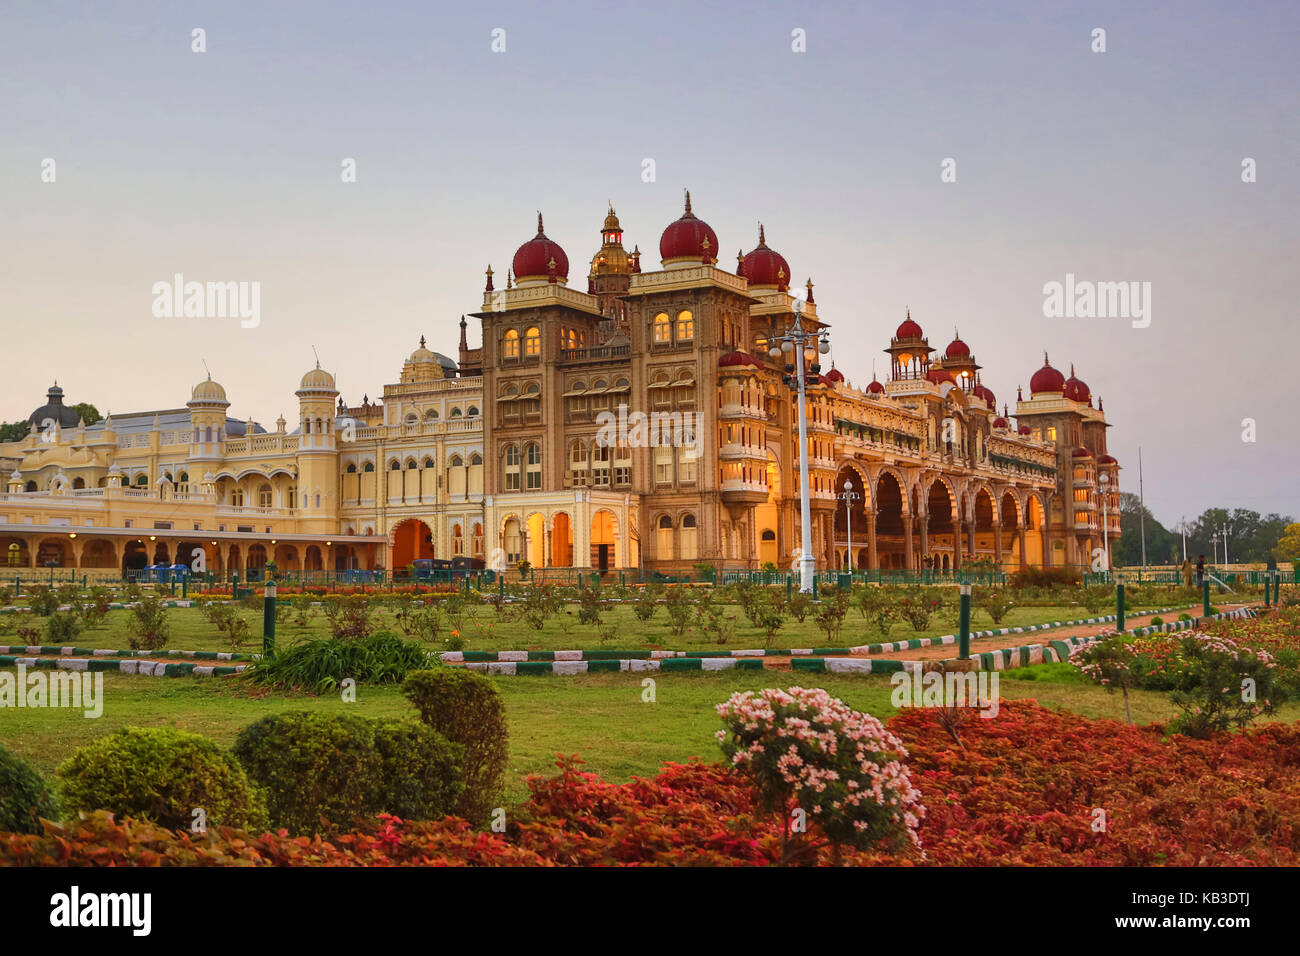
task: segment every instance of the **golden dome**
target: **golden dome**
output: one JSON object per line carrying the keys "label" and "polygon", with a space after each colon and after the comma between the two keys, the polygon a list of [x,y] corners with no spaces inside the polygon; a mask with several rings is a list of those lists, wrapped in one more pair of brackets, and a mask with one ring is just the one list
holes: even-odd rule
{"label": "golden dome", "polygon": [[206,380],[197,384],[193,389],[190,404],[207,404],[220,403],[229,404],[226,391],[222,385],[212,380],[209,376]]}
{"label": "golden dome", "polygon": [[317,366],[313,369],[308,371],[301,379],[299,391],[314,390],[334,391],[335,387],[335,376]]}

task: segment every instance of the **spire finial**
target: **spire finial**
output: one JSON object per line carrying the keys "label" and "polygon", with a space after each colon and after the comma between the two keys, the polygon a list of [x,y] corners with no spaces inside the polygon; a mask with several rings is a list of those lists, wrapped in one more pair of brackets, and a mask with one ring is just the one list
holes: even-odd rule
{"label": "spire finial", "polygon": [[1044,362],[1045,366],[1049,366],[1050,364],[1047,351],[1045,349],[1044,354]]}
{"label": "spire finial", "polygon": [[421,335],[419,342],[422,349],[425,348],[426,343],[426,339],[424,335]]}
{"label": "spire finial", "polygon": [[759,243],[760,247],[765,246],[765,231],[764,226],[760,221],[760,232]]}
{"label": "spire finial", "polygon": [[685,215],[689,216],[693,215],[689,188],[685,192]]}
{"label": "spire finial", "polygon": [[317,362],[315,366],[318,370],[320,367],[319,356],[315,346],[312,344],[313,353]]}
{"label": "spire finial", "polygon": [[537,237],[544,237],[543,226],[543,218],[542,213],[538,210],[538,232]]}
{"label": "spire finial", "polygon": [[1073,363],[1071,363],[1070,368],[1070,374],[1071,378],[1075,378],[1075,371]]}

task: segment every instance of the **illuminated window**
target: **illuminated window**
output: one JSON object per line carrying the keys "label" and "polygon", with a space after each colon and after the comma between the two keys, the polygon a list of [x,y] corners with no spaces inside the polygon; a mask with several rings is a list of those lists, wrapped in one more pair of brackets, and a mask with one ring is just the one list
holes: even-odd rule
{"label": "illuminated window", "polygon": [[653,321],[653,342],[657,344],[662,344],[669,343],[671,339],[670,317],[665,313],[661,313],[656,315]]}
{"label": "illuminated window", "polygon": [[588,457],[586,445],[583,441],[575,440],[570,445],[570,462],[571,484],[576,487],[586,486],[587,481]]}
{"label": "illuminated window", "polygon": [[679,341],[686,340],[690,340],[694,338],[694,326],[693,315],[689,310],[684,310],[678,314],[677,321],[676,336]]}
{"label": "illuminated window", "polygon": [[535,356],[540,354],[540,330],[536,327],[531,327],[526,330],[524,338],[524,354],[528,356]]}
{"label": "illuminated window", "polygon": [[519,331],[512,329],[506,331],[503,344],[503,353],[505,358],[518,358],[520,353]]}

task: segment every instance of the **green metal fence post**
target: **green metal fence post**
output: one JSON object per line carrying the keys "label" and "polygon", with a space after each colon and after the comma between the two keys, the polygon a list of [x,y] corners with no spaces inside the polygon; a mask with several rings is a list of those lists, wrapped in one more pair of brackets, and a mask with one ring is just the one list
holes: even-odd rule
{"label": "green metal fence post", "polygon": [[267,658],[273,657],[275,652],[275,640],[277,589],[276,583],[268,574],[265,584],[264,601],[263,638],[263,656]]}
{"label": "green metal fence post", "polygon": [[1116,617],[1117,629],[1122,633],[1125,629],[1125,610],[1124,587],[1124,574],[1117,575],[1116,594]]}
{"label": "green metal fence post", "polygon": [[967,584],[962,584],[960,591],[959,647],[959,658],[963,660],[969,659],[970,628],[971,614],[971,586]]}
{"label": "green metal fence post", "polygon": [[1202,582],[1203,600],[1203,616],[1207,617],[1211,614],[1210,593],[1210,584],[1208,578]]}

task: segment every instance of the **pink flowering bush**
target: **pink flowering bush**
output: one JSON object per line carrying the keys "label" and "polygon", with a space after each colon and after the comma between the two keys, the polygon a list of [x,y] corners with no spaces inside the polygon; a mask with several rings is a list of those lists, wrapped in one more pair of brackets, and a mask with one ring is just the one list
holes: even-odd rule
{"label": "pink flowering bush", "polygon": [[[920,842],[916,832],[925,809],[903,761],[908,751],[875,717],[857,712],[822,689],[791,688],[737,693],[716,708],[726,727],[716,734],[733,767],[753,783],[758,810],[782,817],[782,862],[813,860],[821,846],[868,848],[894,853],[920,851]],[[818,844],[816,834],[826,841]]]}
{"label": "pink flowering bush", "polygon": [[1285,691],[1277,685],[1274,672],[1278,664],[1267,651],[1240,647],[1233,639],[1193,631],[1180,641],[1178,654],[1185,672],[1190,678],[1191,689],[1175,690],[1170,696],[1182,713],[1171,722],[1171,729],[1196,738],[1207,739],[1212,733],[1226,730],[1230,727],[1242,728],[1259,716],[1275,713],[1278,704],[1286,698]]}

